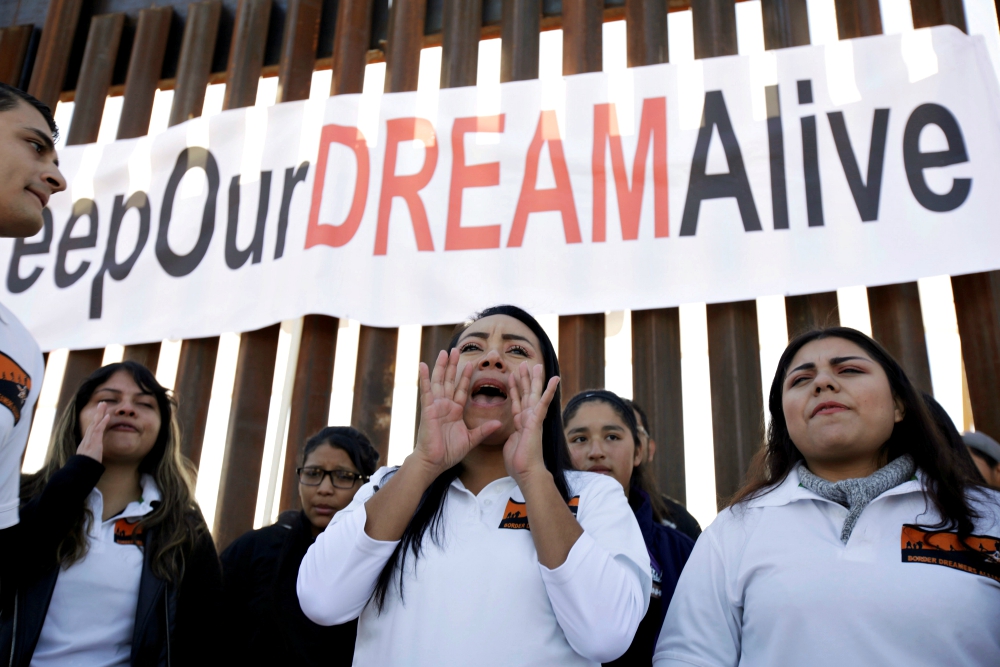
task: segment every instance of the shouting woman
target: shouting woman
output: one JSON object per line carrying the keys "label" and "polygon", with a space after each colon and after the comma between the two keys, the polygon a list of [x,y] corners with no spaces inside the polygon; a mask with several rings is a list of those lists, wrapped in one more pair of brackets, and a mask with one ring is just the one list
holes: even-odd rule
{"label": "shouting woman", "polygon": [[355,665],[593,666],[624,654],[647,608],[651,586],[650,566],[643,539],[620,486],[607,476],[571,471],[560,416],[557,361],[552,345],[537,321],[521,309],[502,305],[482,312],[453,337],[450,355],[442,351],[432,372],[420,365],[421,418],[414,450],[398,469],[380,471],[331,522],[305,555],[298,575],[298,595],[303,610],[314,622],[330,625],[359,617]]}

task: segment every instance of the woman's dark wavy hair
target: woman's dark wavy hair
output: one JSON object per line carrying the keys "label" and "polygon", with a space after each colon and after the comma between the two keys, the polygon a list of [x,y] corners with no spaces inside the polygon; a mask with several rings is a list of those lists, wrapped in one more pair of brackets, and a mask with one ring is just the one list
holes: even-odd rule
{"label": "woman's dark wavy hair", "polygon": [[[621,419],[631,435],[634,447],[638,449],[641,445],[639,430],[640,425],[636,417],[636,412],[631,402],[610,391],[601,389],[588,389],[577,394],[570,399],[563,411],[563,424],[568,425],[583,405],[592,402],[601,402],[609,406]],[[639,466],[634,466],[630,478],[630,489],[640,491],[649,499],[654,519],[658,523],[670,516],[646,461],[642,461]],[[630,492],[629,497],[630,502],[634,502],[634,498]]]}
{"label": "woman's dark wavy hair", "polygon": [[[424,494],[399,543],[379,575],[372,597],[379,613],[383,609],[386,597],[393,580],[397,579],[401,599],[403,592],[402,573],[408,552],[412,553],[414,560],[419,558],[425,535],[430,531],[431,538],[437,546],[442,544],[443,532],[442,522],[444,499],[452,481],[460,475],[463,466],[459,463],[438,476]],[[543,423],[543,455],[546,468],[551,472],[560,495],[567,501],[571,498],[564,471],[572,468],[564,435],[560,409],[561,403],[561,392],[558,386]],[[546,384],[551,377],[559,376],[559,365],[555,349],[544,330],[535,318],[522,309],[511,305],[500,305],[485,309],[463,324],[458,326],[449,343],[449,350],[455,347],[462,333],[475,322],[490,316],[503,315],[511,317],[526,325],[539,340]]]}
{"label": "woman's dark wavy hair", "polygon": [[940,522],[926,528],[942,530],[956,530],[960,539],[966,539],[973,531],[973,520],[980,516],[968,503],[968,493],[979,488],[963,463],[937,426],[921,395],[914,387],[899,363],[876,341],[859,331],[845,327],[829,327],[801,334],[791,341],[780,358],[769,393],[770,424],[764,445],[753,457],[745,484],[730,501],[730,506],[744,503],[767,493],[783,481],[802,456],[789,435],[783,411],[782,397],[784,382],[790,363],[799,350],[808,343],[828,338],[839,338],[855,344],[867,353],[886,373],[893,395],[903,405],[904,417],[894,427],[891,435],[879,452],[878,459],[881,466],[904,454],[909,454],[926,477],[928,498],[934,505],[942,518]]}
{"label": "woman's dark wavy hair", "polygon": [[[152,550],[151,564],[154,574],[172,583],[178,583],[183,577],[186,555],[190,554],[197,540],[208,531],[194,498],[195,468],[180,452],[180,431],[175,415],[175,401],[166,388],[160,385],[151,371],[133,360],[106,365],[93,373],[80,385],[73,401],[63,411],[56,426],[44,465],[39,471],[25,478],[21,491],[23,502],[27,502],[41,493],[52,477],[74,455],[82,440],[79,416],[96,390],[118,372],[127,372],[141,390],[153,396],[159,409],[161,425],[152,449],[140,462],[139,473],[152,475],[162,498],[154,510],[139,521],[144,529],[156,528],[155,539],[149,546]],[[64,568],[83,558],[87,551],[87,527],[95,520],[90,510],[83,505],[68,510],[79,514],[69,534],[62,540],[52,558]]]}
{"label": "woman's dark wavy hair", "polygon": [[350,426],[327,426],[308,439],[304,445],[301,457],[301,465],[304,465],[310,454],[323,444],[340,449],[348,455],[354,465],[361,474],[369,477],[377,470],[379,455],[367,436],[362,432]]}

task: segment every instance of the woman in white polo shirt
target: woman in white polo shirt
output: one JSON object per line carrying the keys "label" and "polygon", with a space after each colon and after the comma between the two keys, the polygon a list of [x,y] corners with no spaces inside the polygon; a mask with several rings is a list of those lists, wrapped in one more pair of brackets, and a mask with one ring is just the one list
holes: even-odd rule
{"label": "woman in white polo shirt", "polygon": [[538,321],[519,308],[501,305],[482,312],[453,337],[451,355],[441,352],[432,374],[421,364],[421,417],[414,451],[398,469],[379,471],[335,517],[305,555],[299,571],[298,594],[303,612],[316,623],[341,624],[360,615],[354,665],[591,666],[614,659],[626,651],[647,608],[651,587],[650,563],[642,535],[618,483],[605,476],[571,470],[560,418],[557,356]]}
{"label": "woman in white polo shirt", "polygon": [[221,593],[221,571],[214,545],[193,497],[193,470],[181,456],[173,400],[148,369],[137,363],[128,361],[103,367],[84,381],[56,427],[45,465],[23,485],[21,515],[25,549],[32,552],[31,564],[22,575],[12,618],[3,619],[0,659],[6,664],[22,667],[198,666],[219,664],[217,633]]}
{"label": "woman in white polo shirt", "polygon": [[990,666],[1000,665],[1000,505],[997,494],[973,483],[968,471],[937,427],[899,364],[876,342],[856,330],[836,327],[801,335],[792,341],[780,359],[768,398],[772,420],[765,446],[755,455],[746,485],[701,536],[683,572],[657,644],[653,665],[687,667],[827,665]]}

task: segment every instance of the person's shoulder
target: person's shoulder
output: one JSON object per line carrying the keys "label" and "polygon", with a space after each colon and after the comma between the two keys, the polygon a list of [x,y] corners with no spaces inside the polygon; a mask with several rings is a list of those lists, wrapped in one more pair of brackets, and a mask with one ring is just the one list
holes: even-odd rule
{"label": "person's shoulder", "polygon": [[572,470],[567,470],[564,474],[571,496],[587,496],[596,494],[616,491],[624,495],[624,491],[619,483],[609,476],[591,472]]}
{"label": "person's shoulder", "polygon": [[16,355],[18,363],[28,364],[35,366],[43,364],[41,349],[33,336],[14,313],[2,303],[0,303],[0,351],[9,356]]}
{"label": "person's shoulder", "polygon": [[253,551],[283,543],[291,533],[295,525],[287,519],[283,521],[281,515],[276,523],[246,532],[237,538],[223,552],[224,559],[226,554]]}
{"label": "person's shoulder", "polygon": [[721,510],[715,518],[705,529],[702,534],[703,538],[707,538],[721,550],[741,552],[749,541],[767,508],[755,506],[745,502],[739,502]]}

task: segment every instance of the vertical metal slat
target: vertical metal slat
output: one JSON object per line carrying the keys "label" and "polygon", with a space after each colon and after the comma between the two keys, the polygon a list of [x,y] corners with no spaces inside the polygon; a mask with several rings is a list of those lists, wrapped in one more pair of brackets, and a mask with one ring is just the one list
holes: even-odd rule
{"label": "vertical metal slat", "polygon": [[[717,501],[720,509],[741,484],[751,459],[761,442],[763,400],[762,395],[756,305],[754,301],[707,304],[707,321]],[[704,0],[692,5],[694,30],[695,58],[704,58],[737,54],[736,20],[734,0]]]}

